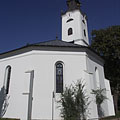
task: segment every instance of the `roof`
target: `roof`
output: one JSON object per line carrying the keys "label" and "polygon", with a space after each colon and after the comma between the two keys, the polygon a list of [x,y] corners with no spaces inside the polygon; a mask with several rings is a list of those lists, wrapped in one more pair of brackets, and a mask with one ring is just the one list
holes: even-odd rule
{"label": "roof", "polygon": [[51,41],[47,41],[34,44],[33,45],[45,46],[58,47],[83,47],[83,46],[75,44],[71,42],[67,42],[60,40],[49,40]]}
{"label": "roof", "polygon": [[[37,43],[31,44],[26,44],[26,45],[19,48],[15,49],[2,53],[0,53],[0,56],[8,53],[16,52],[20,51],[24,49],[29,49],[28,52],[30,49],[28,48],[31,48],[31,50],[36,48],[37,46],[37,48],[41,48],[45,50],[45,49],[49,47],[50,49],[50,47],[54,49],[51,50],[54,50],[56,48],[60,48],[60,49],[64,47],[65,48],[84,48],[85,46],[78,45],[73,43],[74,42],[66,42],[61,40],[55,39],[57,40],[51,40]],[[49,50],[48,48],[47,50]]]}
{"label": "roof", "polygon": [[75,44],[72,42],[67,42],[60,40],[56,40],[58,39],[54,40],[53,40],[42,42],[37,43],[33,44],[27,44],[27,45],[20,48],[9,51],[4,53],[0,53],[0,59],[1,59],[13,56],[27,52],[34,50],[49,51],[61,51],[66,52],[64,51],[77,52],[87,52],[90,56],[90,53],[93,57],[97,56],[95,57],[104,63],[103,57],[102,59],[95,51],[94,51],[89,47],[76,44]]}

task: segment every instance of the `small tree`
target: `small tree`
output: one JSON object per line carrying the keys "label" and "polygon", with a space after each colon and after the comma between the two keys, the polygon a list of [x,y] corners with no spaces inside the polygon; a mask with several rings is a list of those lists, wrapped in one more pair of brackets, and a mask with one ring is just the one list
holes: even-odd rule
{"label": "small tree", "polygon": [[0,93],[0,118],[2,118],[6,112],[8,105],[8,101],[9,97],[7,95],[5,91],[5,89],[6,88],[2,87]]}
{"label": "small tree", "polygon": [[76,85],[75,86],[75,91],[74,89],[75,93],[75,96],[74,94],[75,99],[75,103],[77,112],[78,114],[77,115],[79,120],[81,119],[85,120],[87,115],[86,112],[87,114],[88,107],[90,103],[89,101],[89,97],[86,96],[85,85],[84,83],[83,85],[81,81],[77,81]]}
{"label": "small tree", "polygon": [[95,90],[92,90],[92,94],[94,94],[95,95],[97,107],[98,111],[98,115],[99,117],[103,117],[104,116],[104,112],[101,106],[101,105],[107,98],[105,95],[105,93],[106,89],[103,89],[99,88]]}
{"label": "small tree", "polygon": [[70,87],[65,87],[65,89],[63,93],[61,93],[61,100],[58,102],[60,102],[62,106],[61,111],[61,117],[65,118],[63,119],[66,120],[75,120],[75,119],[77,115],[76,107],[74,99],[74,89],[71,85]]}
{"label": "small tree", "polygon": [[85,85],[84,84],[83,86],[81,81],[79,81],[74,85],[76,86],[71,85],[70,87],[65,87],[64,91],[65,92],[61,93],[61,100],[57,102],[60,102],[62,107],[61,108],[61,117],[65,118],[63,119],[66,120],[79,120],[84,119],[84,120],[86,119],[86,115],[88,108],[89,103],[88,100],[89,98],[85,95],[86,91],[84,89]]}

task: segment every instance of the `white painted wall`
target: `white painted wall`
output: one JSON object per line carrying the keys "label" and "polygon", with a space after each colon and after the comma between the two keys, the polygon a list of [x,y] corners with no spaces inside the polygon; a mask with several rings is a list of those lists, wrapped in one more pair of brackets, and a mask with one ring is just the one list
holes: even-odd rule
{"label": "white painted wall", "polygon": [[[106,91],[105,95],[110,99],[109,100],[107,100],[102,104],[102,107],[104,111],[105,116],[108,116],[115,115],[113,101],[111,93],[109,81],[106,81],[105,79],[104,72],[103,63],[99,63],[97,59],[96,59],[97,61],[92,60],[94,59],[93,57],[89,55],[88,57],[87,55],[87,62],[86,66],[87,64],[86,68],[87,66],[87,71],[89,74],[90,83],[88,84],[90,84],[89,88],[92,89],[102,88],[103,89],[105,88],[106,90],[110,89],[108,90],[110,91]],[[92,118],[95,118],[97,115],[97,107],[95,101],[95,97],[94,95],[90,95],[92,99],[93,102],[95,102],[90,105],[91,113]],[[96,80],[96,77],[100,77],[98,78]],[[97,69],[97,74],[96,71],[96,67]],[[110,100],[112,102],[110,103],[109,101]],[[111,106],[108,105],[111,104]],[[98,84],[99,82],[99,86]]]}
{"label": "white painted wall", "polygon": [[[89,107],[90,113],[89,117],[92,118],[97,118],[97,108],[95,103],[95,99],[94,95],[91,95],[91,89],[96,89],[95,72],[95,67],[97,67],[99,71],[100,81],[101,87],[104,88],[106,87],[110,89],[108,82],[105,82],[104,77],[104,73],[103,66],[94,61],[84,52],[70,52],[48,51],[34,51],[36,50],[29,52],[14,56],[3,59],[0,60],[0,88],[2,87],[4,79],[5,69],[7,65],[11,65],[12,69],[11,79],[10,83],[10,87],[9,96],[10,96],[8,109],[4,117],[21,118],[21,120],[26,120],[27,118],[28,97],[27,95],[23,95],[23,93],[28,93],[29,91],[29,85],[30,75],[25,73],[25,72],[29,70],[33,70],[35,71],[35,75],[33,89],[33,107],[32,118],[35,119],[51,119],[52,117],[52,92],[55,91],[55,63],[58,61],[62,61],[64,64],[64,86],[67,85],[74,84],[77,80],[81,79],[85,80],[87,92],[88,96],[89,95],[91,103]],[[59,98],[59,94],[55,94],[56,97],[54,101],[54,118],[59,119],[60,117],[60,110],[56,107],[58,107],[58,103],[56,102]],[[113,115],[114,114],[113,105],[113,101],[110,102],[112,103],[105,102],[104,106],[106,109],[105,113],[107,116],[112,114]],[[111,94],[107,92],[107,96],[111,99]],[[109,109],[113,109],[110,112]],[[111,104],[110,108],[109,104]]]}
{"label": "white painted wall", "polygon": [[[52,92],[54,91],[55,87],[55,63],[58,61],[63,61],[64,65],[64,86],[65,84],[69,85],[74,82],[72,81],[77,81],[78,79],[83,78],[85,65],[85,53],[77,52],[79,53],[67,52],[56,52],[48,51],[50,52],[40,51],[34,51],[30,52],[0,60],[0,77],[1,75],[0,83],[0,87],[2,87],[4,79],[5,69],[7,65],[11,65],[12,69],[11,79],[10,84],[10,89],[9,94],[10,98],[9,100],[9,104],[5,117],[21,118],[21,120],[26,120],[27,118],[28,97],[27,95],[23,95],[23,93],[28,93],[29,91],[29,74],[24,73],[29,70],[34,70],[35,72],[34,84],[33,89],[33,107],[32,118],[37,119],[50,119],[52,114],[51,112],[52,108]],[[58,109],[55,113],[55,118],[59,118],[59,114],[60,112]]]}
{"label": "white painted wall", "polygon": [[[76,10],[67,12],[63,15],[62,16],[62,40],[65,41],[69,42],[74,40],[75,42],[75,44],[83,45],[87,46],[86,45],[83,41],[84,40],[89,46],[88,33],[87,26],[87,22],[85,16],[82,15],[80,11],[81,10]],[[68,35],[68,29],[71,28],[73,29],[73,33],[72,35]],[[67,20],[71,19],[72,17],[73,21],[67,22]],[[86,36],[84,36],[84,29],[86,32]],[[84,20],[85,22],[85,24],[81,21]]]}
{"label": "white painted wall", "polygon": [[105,79],[106,92],[108,100],[107,101],[108,107],[109,105],[108,114],[109,112],[108,116],[112,116],[115,115],[115,110],[113,109],[114,107],[113,101],[113,97],[111,93],[110,83],[109,80]]}

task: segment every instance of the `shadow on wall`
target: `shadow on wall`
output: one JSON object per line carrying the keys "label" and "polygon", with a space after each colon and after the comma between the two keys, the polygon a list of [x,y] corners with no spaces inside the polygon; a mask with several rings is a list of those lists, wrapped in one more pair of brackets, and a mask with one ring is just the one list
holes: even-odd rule
{"label": "shadow on wall", "polygon": [[9,104],[8,103],[9,96],[6,94],[6,90],[5,90],[4,86],[3,86],[0,91],[0,118],[2,118],[6,112],[7,108]]}

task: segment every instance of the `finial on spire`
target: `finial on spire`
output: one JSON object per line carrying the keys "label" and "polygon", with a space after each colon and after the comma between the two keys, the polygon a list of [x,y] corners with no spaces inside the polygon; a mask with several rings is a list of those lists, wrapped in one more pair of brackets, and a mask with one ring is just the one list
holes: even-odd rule
{"label": "finial on spire", "polygon": [[79,0],[67,0],[68,11],[69,10],[81,9],[80,8],[81,2],[80,4]]}

